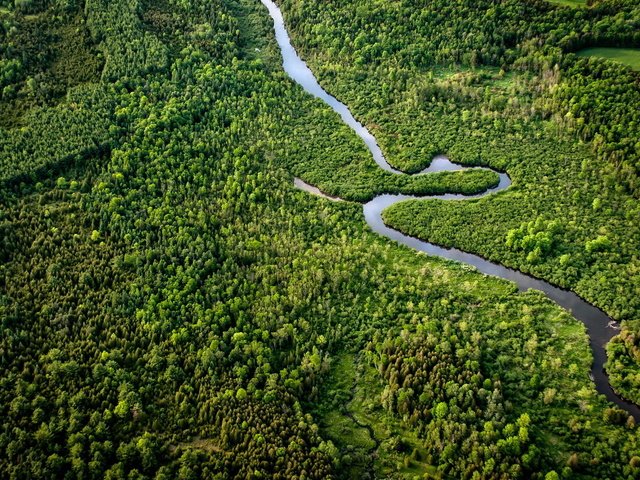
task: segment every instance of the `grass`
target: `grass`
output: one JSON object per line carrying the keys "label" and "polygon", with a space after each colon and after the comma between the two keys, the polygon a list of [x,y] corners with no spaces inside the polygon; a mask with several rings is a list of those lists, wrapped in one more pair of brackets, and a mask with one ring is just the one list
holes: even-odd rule
{"label": "grass", "polygon": [[365,428],[359,426],[349,417],[337,411],[328,412],[323,419],[327,426],[327,432],[331,437],[335,439],[339,438],[348,445],[354,447],[354,449],[362,449],[366,451],[375,448],[375,443],[371,438],[368,432]]}
{"label": "grass", "polygon": [[169,447],[170,451],[175,451],[178,447],[187,448],[191,448],[201,450],[203,450],[207,452],[224,453],[224,451],[214,440],[210,439],[204,439],[198,436],[194,438],[189,442],[183,442],[177,445],[173,445]]}
{"label": "grass", "polygon": [[547,0],[548,2],[556,5],[568,7],[573,8],[578,8],[587,7],[587,5],[586,0]]}
{"label": "grass", "polygon": [[362,478],[368,469],[369,454],[375,446],[375,442],[371,438],[367,429],[360,426],[348,414],[353,414],[350,402],[352,395],[353,386],[356,375],[354,356],[350,354],[344,354],[334,358],[330,376],[322,392],[323,402],[320,415],[320,425],[323,437],[333,442],[340,452],[341,462],[341,478]]}
{"label": "grass", "polygon": [[487,84],[496,87],[506,88],[512,85],[516,78],[516,74],[512,72],[506,73],[502,73],[500,68],[488,66],[480,66],[472,68],[457,66],[452,67],[436,66],[430,70],[432,77],[438,80],[448,80],[455,79],[462,80],[471,75],[476,76],[476,83]]}
{"label": "grass", "polygon": [[640,49],[634,48],[620,48],[598,47],[594,47],[581,50],[576,54],[581,57],[595,56],[604,58],[630,66],[634,70],[640,71]]}
{"label": "grass", "polygon": [[[380,478],[402,478],[411,479],[417,476],[421,477],[426,473],[433,475],[438,474],[436,468],[423,461],[427,456],[423,441],[419,439],[414,430],[400,419],[391,414],[382,407],[379,400],[383,389],[383,384],[376,370],[368,365],[359,365],[360,372],[353,398],[350,407],[355,418],[362,423],[370,425],[376,437],[380,442],[375,468]],[[418,453],[417,458],[410,458],[414,450]]]}
{"label": "grass", "polygon": [[[438,473],[435,467],[426,462],[427,452],[419,438],[409,425],[383,409],[379,401],[383,386],[378,374],[373,367],[357,363],[356,357],[351,354],[343,354],[334,358],[333,368],[325,388],[325,399],[335,398],[338,405],[344,405],[344,409],[325,405],[324,412],[321,416],[322,433],[339,448],[343,459],[343,478],[362,478],[367,470],[376,443],[371,437],[368,430],[359,425],[369,425],[380,445],[375,456],[374,470],[379,478],[411,479],[422,476],[427,473],[437,478]],[[345,455],[348,455],[348,460],[344,461]]]}

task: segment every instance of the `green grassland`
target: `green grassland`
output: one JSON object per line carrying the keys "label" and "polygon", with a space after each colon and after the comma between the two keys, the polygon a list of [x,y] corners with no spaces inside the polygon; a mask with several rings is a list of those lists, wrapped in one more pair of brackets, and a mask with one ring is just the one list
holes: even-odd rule
{"label": "green grassland", "polygon": [[574,8],[582,8],[587,6],[587,1],[585,0],[547,0],[548,2],[553,4],[556,5]]}
{"label": "green grassland", "polygon": [[595,47],[580,50],[577,54],[579,57],[597,57],[604,58],[630,66],[633,70],[640,70],[640,49],[634,48],[617,48]]}

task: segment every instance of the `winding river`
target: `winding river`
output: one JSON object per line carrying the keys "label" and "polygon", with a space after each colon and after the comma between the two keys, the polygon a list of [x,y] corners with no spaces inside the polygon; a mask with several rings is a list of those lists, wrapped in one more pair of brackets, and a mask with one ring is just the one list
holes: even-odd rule
{"label": "winding river", "polygon": [[[601,311],[575,294],[523,273],[489,261],[481,257],[453,248],[445,248],[404,234],[387,226],[382,219],[382,211],[393,204],[410,199],[435,199],[457,201],[483,197],[506,189],[512,184],[507,174],[499,172],[500,180],[496,187],[476,195],[447,194],[431,196],[417,196],[384,194],[376,197],[364,205],[364,215],[367,223],[374,232],[418,251],[471,265],[484,274],[496,276],[515,282],[520,290],[534,289],[542,291],[552,300],[570,312],[587,327],[594,360],[591,371],[591,376],[599,393],[640,420],[640,407],[619,397],[610,386],[604,367],[606,360],[605,346],[618,330],[618,324]],[[290,41],[280,9],[272,0],[260,0],[267,8],[274,23],[276,38],[282,54],[284,71],[306,91],[328,104],[365,143],[377,165],[384,170],[398,174],[405,174],[392,167],[386,160],[373,135],[353,116],[348,107],[329,94],[320,86],[312,72],[297,54]],[[430,166],[415,175],[441,171],[460,170],[467,168],[450,162],[446,157],[438,156],[431,162]],[[294,185],[315,194],[323,194],[316,188],[296,178]],[[334,200],[339,199],[322,195]]]}

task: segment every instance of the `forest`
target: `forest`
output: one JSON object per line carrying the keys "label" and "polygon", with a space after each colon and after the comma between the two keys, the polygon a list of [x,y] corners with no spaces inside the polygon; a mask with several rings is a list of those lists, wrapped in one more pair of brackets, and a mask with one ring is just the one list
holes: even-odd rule
{"label": "forest", "polygon": [[[495,171],[477,170],[410,176],[381,172],[362,143],[328,106],[307,94],[285,74],[268,12],[258,0],[0,0],[0,478],[214,479],[374,479],[632,479],[640,477],[640,434],[633,416],[598,395],[589,373],[593,359],[585,326],[538,291],[519,292],[513,283],[478,273],[473,267],[413,252],[371,232],[362,216],[362,203],[380,194],[479,193],[498,184]],[[595,0],[576,7],[536,0],[309,1],[278,0],[294,45],[327,91],[341,100],[374,133],[391,164],[405,172],[418,172],[438,153],[464,165],[487,166],[510,175],[514,185],[499,195],[458,202],[410,201],[394,205],[383,216],[391,227],[442,245],[458,247],[570,289],[623,324],[608,347],[607,373],[617,393],[640,404],[640,220],[640,75],[631,67],[603,57],[578,55],[584,48],[640,47],[640,8],[634,0]],[[294,176],[346,201],[332,202],[293,188]]]}

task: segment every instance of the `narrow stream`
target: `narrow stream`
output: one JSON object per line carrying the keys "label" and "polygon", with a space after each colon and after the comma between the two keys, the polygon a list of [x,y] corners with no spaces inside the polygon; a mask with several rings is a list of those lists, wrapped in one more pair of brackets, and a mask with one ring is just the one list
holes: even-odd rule
{"label": "narrow stream", "polygon": [[[472,265],[485,274],[500,277],[515,282],[521,291],[532,288],[542,291],[552,300],[570,312],[587,327],[594,361],[590,372],[598,392],[605,395],[607,399],[633,415],[636,420],[640,420],[640,407],[621,398],[613,390],[604,369],[606,355],[605,346],[617,332],[619,325],[599,309],[588,303],[574,293],[554,286],[544,281],[492,262],[478,256],[453,248],[446,248],[411,237],[387,226],[382,219],[382,211],[393,204],[410,199],[434,199],[456,201],[478,198],[504,190],[512,184],[507,174],[499,173],[500,180],[497,186],[480,194],[468,196],[457,194],[447,194],[431,196],[379,195],[364,205],[364,214],[367,223],[374,232],[418,251]],[[346,105],[327,93],[319,84],[314,75],[305,63],[297,54],[290,41],[281,11],[272,0],[262,0],[274,22],[276,39],[282,53],[284,70],[294,81],[302,86],[305,91],[322,100],[341,116],[342,120],[364,141],[377,165],[384,170],[398,174],[405,174],[392,167],[386,160],[374,137],[361,123],[356,120]],[[440,156],[433,159],[429,167],[415,175],[448,170],[461,170],[467,168],[450,162],[446,157]],[[322,193],[316,188],[296,178],[295,186],[316,194]]]}

